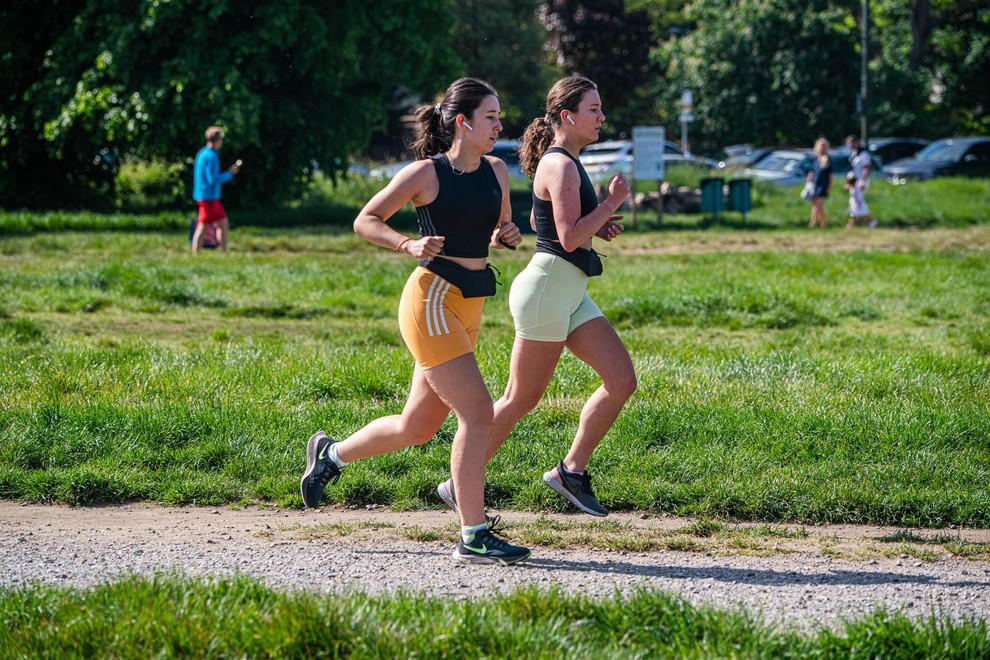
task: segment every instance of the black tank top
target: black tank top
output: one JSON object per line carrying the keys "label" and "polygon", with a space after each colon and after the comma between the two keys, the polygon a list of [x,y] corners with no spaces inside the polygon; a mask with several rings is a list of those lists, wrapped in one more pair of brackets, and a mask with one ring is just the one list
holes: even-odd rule
{"label": "black tank top", "polygon": [[[581,269],[589,276],[601,275],[602,269],[601,261],[598,254],[593,249],[577,248],[572,252],[567,252],[560,243],[554,219],[552,201],[540,199],[533,190],[533,210],[537,232],[536,251],[559,256]],[[595,188],[579,160],[562,147],[552,146],[543,154],[562,153],[572,160],[577,167],[581,182],[579,191],[580,199],[580,217],[584,217],[594,211],[599,204]]]}
{"label": "black tank top", "polygon": [[490,164],[483,156],[479,167],[470,173],[455,174],[446,154],[442,153],[431,157],[439,180],[439,193],[433,202],[416,208],[420,236],[445,236],[445,242],[441,255],[468,258],[487,257],[492,233],[500,220],[502,201],[502,189]]}

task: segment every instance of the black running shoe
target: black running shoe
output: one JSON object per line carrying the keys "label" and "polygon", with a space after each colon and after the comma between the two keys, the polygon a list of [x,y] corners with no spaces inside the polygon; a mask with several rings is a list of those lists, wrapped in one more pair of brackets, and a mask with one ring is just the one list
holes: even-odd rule
{"label": "black running shoe", "polygon": [[[440,497],[455,513],[459,514],[459,510],[457,504],[454,489],[453,481],[450,479],[437,485],[437,492]],[[489,531],[496,531],[498,525],[500,521],[500,516],[491,516],[486,513],[485,518]]]}
{"label": "black running shoe", "polygon": [[600,504],[592,491],[590,475],[586,472],[581,475],[569,475],[565,472],[561,461],[558,466],[544,474],[543,479],[549,486],[582,511],[591,515],[601,517],[607,516],[609,511]]}
{"label": "black running shoe", "polygon": [[472,539],[467,543],[461,540],[453,554],[454,558],[465,563],[510,565],[527,559],[531,554],[530,549],[513,545],[498,537],[489,530],[487,529],[475,533]]}
{"label": "black running shoe", "polygon": [[325,432],[321,430],[310,437],[307,446],[307,468],[301,479],[301,494],[305,507],[316,508],[328,483],[337,481],[341,474],[340,470],[326,454],[329,447],[337,441],[327,437]]}

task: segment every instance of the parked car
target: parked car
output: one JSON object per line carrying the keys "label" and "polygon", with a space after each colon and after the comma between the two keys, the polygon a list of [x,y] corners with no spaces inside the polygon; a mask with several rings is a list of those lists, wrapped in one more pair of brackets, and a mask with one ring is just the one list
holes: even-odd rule
{"label": "parked car", "polygon": [[[631,176],[633,168],[634,149],[632,140],[613,140],[589,144],[578,157],[592,180],[604,180],[619,172]],[[665,141],[663,158],[665,165],[682,164],[699,166],[708,169],[717,167],[716,161],[686,153],[674,142]]]}
{"label": "parked car", "polygon": [[775,150],[766,156],[751,167],[744,170],[744,175],[758,181],[765,181],[782,185],[796,185],[803,184],[807,177],[808,167],[804,163],[810,163],[814,156],[813,152],[793,150]]}
{"label": "parked car", "polygon": [[913,157],[895,161],[886,167],[884,173],[885,178],[895,184],[902,184],[910,180],[920,180],[943,176],[990,177],[990,137],[954,137],[935,141],[920,151]]}
{"label": "parked car", "polygon": [[373,178],[390,179],[394,177],[398,172],[406,166],[415,161],[413,160],[404,160],[382,165],[371,169],[368,175]]}
{"label": "parked car", "polygon": [[[815,155],[813,151],[787,149],[774,151],[750,168],[745,169],[743,174],[756,180],[760,180],[782,185],[802,185],[806,181],[808,172],[813,168]],[[850,168],[850,151],[846,146],[829,151],[833,174],[836,180],[834,186],[839,186]],[[882,172],[882,163],[875,155],[871,154],[871,165],[874,172]]]}
{"label": "parked car", "polygon": [[871,153],[879,158],[883,164],[888,164],[900,159],[911,157],[931,142],[930,140],[917,138],[890,137],[869,138],[869,149]]}
{"label": "parked car", "polygon": [[726,158],[718,162],[718,168],[745,167],[749,167],[762,159],[779,147],[754,147],[748,144],[740,144],[738,145],[733,145],[723,148]]}
{"label": "parked car", "polygon": [[[510,139],[498,139],[489,155],[497,157],[506,162],[510,178],[529,180],[527,176],[522,173],[518,150],[520,144],[518,140]],[[370,170],[369,176],[376,178],[392,179],[401,169],[415,161],[413,160],[405,160],[380,166]]]}
{"label": "parked car", "polygon": [[489,155],[497,157],[504,161],[508,168],[510,178],[524,180],[529,180],[528,176],[522,173],[519,153],[520,141],[513,139],[498,139]]}

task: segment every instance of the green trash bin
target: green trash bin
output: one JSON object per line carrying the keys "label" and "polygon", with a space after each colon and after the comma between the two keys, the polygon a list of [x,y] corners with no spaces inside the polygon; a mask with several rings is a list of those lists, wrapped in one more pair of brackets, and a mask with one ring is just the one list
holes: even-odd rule
{"label": "green trash bin", "polygon": [[719,213],[724,209],[724,197],[723,193],[724,179],[720,178],[706,178],[701,180],[700,184],[701,190],[701,211],[704,213],[712,213],[717,223]]}
{"label": "green trash bin", "polygon": [[744,223],[745,221],[745,214],[751,210],[752,203],[751,198],[751,179],[735,179],[729,181],[728,200],[728,209],[742,213]]}

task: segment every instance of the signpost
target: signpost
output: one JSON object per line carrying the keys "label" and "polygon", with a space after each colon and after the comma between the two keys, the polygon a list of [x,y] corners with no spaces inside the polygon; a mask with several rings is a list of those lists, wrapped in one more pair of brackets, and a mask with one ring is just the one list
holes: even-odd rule
{"label": "signpost", "polygon": [[[631,224],[635,225],[636,206],[635,202],[636,180],[650,180],[658,182],[658,191],[665,175],[664,156],[666,143],[664,127],[633,127],[633,164],[631,194]],[[661,193],[659,202],[658,221],[662,220],[663,201]]]}
{"label": "signpost", "polygon": [[694,120],[693,109],[693,95],[691,90],[686,89],[682,92],[681,99],[681,111],[680,115],[681,131],[681,147],[685,153],[689,153],[688,140],[688,124]]}

